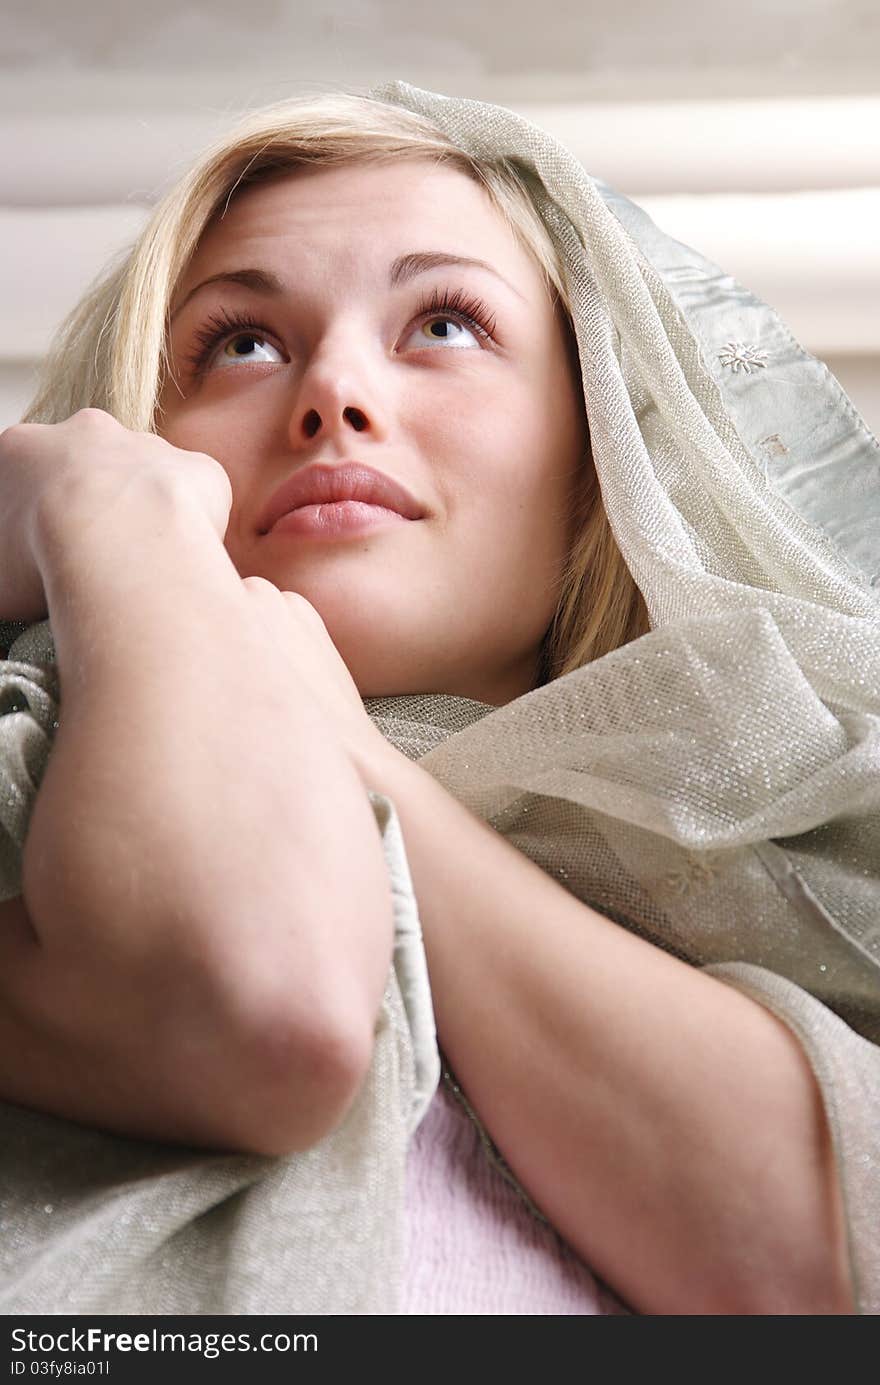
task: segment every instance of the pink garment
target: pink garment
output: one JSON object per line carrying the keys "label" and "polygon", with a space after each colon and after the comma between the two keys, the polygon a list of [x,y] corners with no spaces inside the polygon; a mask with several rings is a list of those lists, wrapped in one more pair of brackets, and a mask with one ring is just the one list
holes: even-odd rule
{"label": "pink garment", "polygon": [[412,1315],[612,1315],[629,1313],[552,1229],[536,1220],[513,1188],[488,1161],[475,1128],[454,1096],[441,1084],[411,1143],[406,1170],[407,1245],[402,1313]]}

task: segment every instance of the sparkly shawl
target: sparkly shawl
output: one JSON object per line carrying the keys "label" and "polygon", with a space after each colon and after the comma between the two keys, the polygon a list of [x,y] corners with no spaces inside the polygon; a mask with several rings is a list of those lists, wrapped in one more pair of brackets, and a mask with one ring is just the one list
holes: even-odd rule
{"label": "sparkly shawl", "polygon": [[[663,234],[638,207],[589,174],[555,139],[505,109],[390,83],[372,95],[425,115],[469,153],[512,160],[560,251],[573,307],[595,466],[615,539],[647,605],[652,630],[642,637],[499,708],[443,695],[371,699],[366,707],[390,740],[580,899],[615,921],[753,997],[783,1020],[802,1043],[822,1091],[836,1152],[860,1313],[880,1313],[880,457],[876,442],[827,368],[804,351],[772,310],[696,252]],[[369,1080],[341,1130],[304,1155],[278,1161],[213,1157],[118,1139],[14,1108],[0,1108],[3,1216],[14,1235],[4,1241],[0,1303],[6,1311],[394,1312],[404,1148],[438,1077],[415,900],[393,803],[372,795],[393,880],[398,940]],[[1,676],[0,883],[13,895],[29,811],[51,743],[56,694],[44,625],[21,636]]]}

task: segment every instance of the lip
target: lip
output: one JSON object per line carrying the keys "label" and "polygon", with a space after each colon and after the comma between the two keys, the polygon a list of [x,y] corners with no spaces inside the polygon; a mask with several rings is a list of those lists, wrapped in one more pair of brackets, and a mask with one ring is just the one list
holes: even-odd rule
{"label": "lip", "polygon": [[364,464],[353,460],[347,460],[335,465],[313,464],[292,475],[274,492],[259,520],[258,533],[267,535],[282,517],[305,506],[331,505],[335,502],[355,501],[393,511],[410,521],[421,518],[425,511],[400,483]]}

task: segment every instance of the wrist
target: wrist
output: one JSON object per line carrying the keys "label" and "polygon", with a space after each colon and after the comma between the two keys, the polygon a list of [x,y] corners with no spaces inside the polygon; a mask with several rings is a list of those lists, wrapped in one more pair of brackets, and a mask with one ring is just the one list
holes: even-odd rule
{"label": "wrist", "polygon": [[393,799],[395,792],[399,792],[411,776],[410,771],[418,773],[418,765],[410,759],[382,734],[378,726],[371,722],[374,734],[366,737],[350,750],[350,755],[365,787],[369,790],[385,794]]}

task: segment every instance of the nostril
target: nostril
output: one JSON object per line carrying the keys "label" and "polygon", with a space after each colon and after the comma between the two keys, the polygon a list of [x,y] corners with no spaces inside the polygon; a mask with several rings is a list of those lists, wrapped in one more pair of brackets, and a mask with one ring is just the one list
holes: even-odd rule
{"label": "nostril", "polygon": [[[356,431],[363,431],[367,428],[368,424],[365,414],[358,408],[347,406],[343,411],[343,417],[346,421],[350,422]],[[316,410],[310,409],[306,414],[303,425],[305,433],[308,438],[314,437],[321,427],[321,418]]]}

